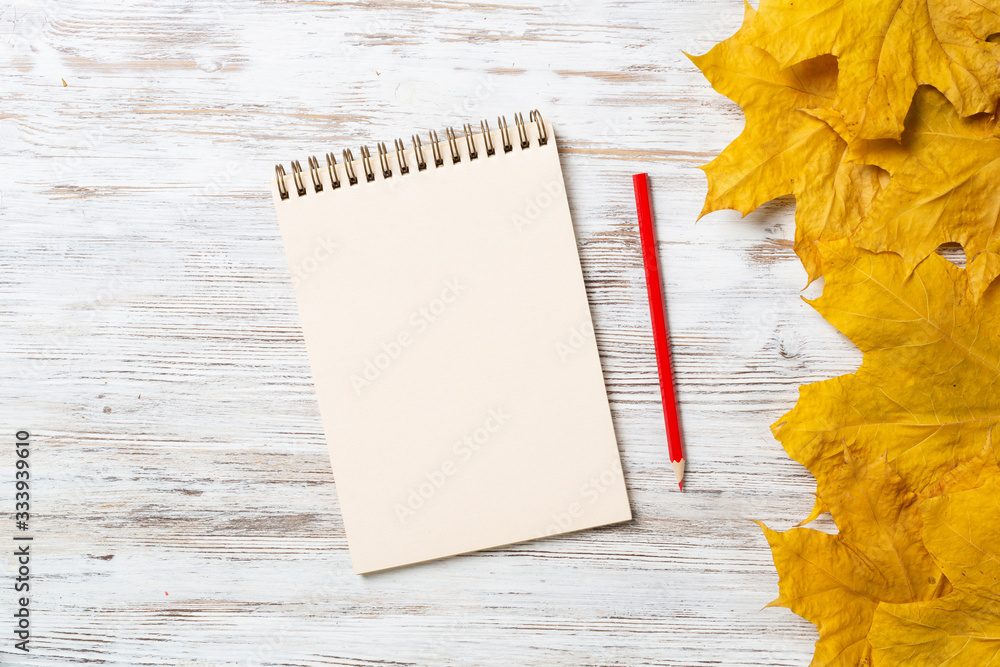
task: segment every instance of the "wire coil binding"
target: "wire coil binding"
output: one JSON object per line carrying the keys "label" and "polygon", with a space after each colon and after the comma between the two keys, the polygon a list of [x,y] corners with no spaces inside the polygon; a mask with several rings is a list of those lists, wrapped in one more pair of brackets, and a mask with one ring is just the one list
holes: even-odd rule
{"label": "wire coil binding", "polygon": [[[426,171],[432,162],[435,169],[446,164],[441,151],[441,143],[435,130],[429,130],[428,135],[431,146],[431,161],[427,161],[420,137],[416,133],[410,136],[416,171],[411,170],[404,141],[400,139],[394,139],[395,164],[400,175]],[[469,162],[476,161],[483,154],[487,159],[498,155],[488,121],[480,120],[480,131],[476,132],[471,124],[465,123],[462,127]],[[333,152],[326,153],[326,167],[329,177],[328,189],[333,191],[342,187],[341,173],[348,187],[359,184],[359,179],[354,167],[355,159],[350,149],[343,149],[343,165],[339,165]],[[514,115],[518,145],[521,150],[529,150],[532,144],[528,132],[528,125],[533,122],[537,129],[536,144],[540,147],[548,145],[548,136],[540,111],[531,110],[527,124],[520,112]],[[376,145],[380,170],[383,180],[392,179],[394,173],[391,152],[384,141]],[[320,161],[314,156],[309,156],[307,160],[309,175],[314,194],[324,192]],[[444,130],[452,165],[462,163],[459,137],[451,126]],[[295,194],[300,198],[309,193],[300,162],[296,160],[290,163]],[[497,121],[504,154],[512,152],[515,148],[505,116],[498,116]],[[366,182],[376,181],[371,152],[367,146],[360,146],[361,162]],[[291,192],[286,181],[287,175],[283,165],[274,166],[280,200],[291,199]]]}

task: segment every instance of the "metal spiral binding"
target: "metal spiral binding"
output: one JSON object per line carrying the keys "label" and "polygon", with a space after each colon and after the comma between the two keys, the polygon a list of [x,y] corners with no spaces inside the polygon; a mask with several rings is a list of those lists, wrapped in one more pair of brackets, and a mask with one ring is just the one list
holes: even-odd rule
{"label": "metal spiral binding", "polygon": [[367,182],[373,182],[375,179],[375,175],[371,163],[371,157],[370,152],[367,146],[361,146],[360,150],[362,158],[362,163],[365,173]]}
{"label": "metal spiral binding", "polygon": [[409,168],[405,158],[404,145],[403,141],[397,138],[394,142],[396,153],[397,161],[399,165],[400,173],[404,175],[409,173]]}
{"label": "metal spiral binding", "polygon": [[417,161],[418,171],[424,171],[427,167],[427,163],[423,155],[423,151],[420,139],[418,135],[415,134],[411,136]]}
{"label": "metal spiral binding", "polygon": [[514,117],[522,150],[528,148],[530,144],[527,138],[526,127],[525,129],[523,117],[521,113],[516,113]]}
{"label": "metal spiral binding", "polygon": [[500,130],[503,143],[504,153],[512,152],[513,148],[510,139],[509,131],[505,117],[498,117],[498,123]]}
{"label": "metal spiral binding", "polygon": [[378,145],[378,153],[383,176],[383,178],[387,179],[392,177],[392,171],[388,163],[388,152],[384,142],[380,142]]}
{"label": "metal spiral binding", "polygon": [[[488,120],[480,120],[480,133],[475,133],[472,124],[464,123],[462,127],[469,161],[475,161],[481,156],[477,141],[482,140],[482,151],[487,158],[496,156],[498,152],[493,140]],[[389,179],[394,176],[390,153],[385,142],[376,144],[382,179]],[[412,134],[411,138],[413,155],[417,172],[427,171],[430,162],[425,158],[424,147],[418,134]],[[337,159],[330,151],[326,156],[326,167],[330,181],[328,185],[329,190],[336,190],[342,186]],[[350,149],[343,149],[343,173],[349,187],[357,185],[359,180],[354,168],[355,159]],[[394,139],[395,162],[400,175],[411,174],[403,139]],[[307,160],[310,179],[315,193],[324,192],[324,184],[320,174],[320,161],[314,156],[309,156]],[[298,197],[306,196],[308,192],[300,161],[292,161],[291,167],[294,189]],[[462,160],[458,137],[453,127],[447,127],[445,133],[452,164],[459,164]],[[515,113],[514,118],[520,150],[528,150],[531,146],[527,126],[521,113]],[[431,129],[428,133],[431,144],[431,161],[436,169],[445,164],[437,132]],[[528,123],[535,122],[537,129],[537,145],[541,147],[548,144],[547,132],[539,110],[531,110]],[[361,160],[366,182],[374,182],[376,178],[370,151],[367,146],[360,146]],[[512,152],[514,148],[506,118],[500,115],[497,119],[504,154]],[[275,165],[278,192],[281,200],[289,199],[292,195],[286,182],[286,172],[282,164]]]}
{"label": "metal spiral binding", "polygon": [[319,175],[319,162],[315,156],[309,156],[308,161],[311,178],[313,182],[315,192],[323,192],[323,185]]}
{"label": "metal spiral binding", "polygon": [[336,171],[336,159],[334,154],[331,152],[326,155],[327,164],[331,180],[331,188],[336,189],[342,187]]}
{"label": "metal spiral binding", "polygon": [[353,166],[354,160],[353,155],[349,149],[344,149],[343,154],[346,169],[348,177],[348,183],[352,186],[357,185],[358,181]]}
{"label": "metal spiral binding", "polygon": [[457,142],[455,133],[453,128],[449,127],[446,130],[449,148],[452,156],[453,164],[458,164],[461,160],[461,158]]}
{"label": "metal spiral binding", "polygon": [[306,189],[301,176],[302,171],[300,163],[296,160],[291,163],[293,178],[297,193],[300,197],[306,195]]}
{"label": "metal spiral binding", "polygon": [[439,139],[436,131],[430,129],[429,136],[431,140],[433,160],[434,160],[435,167],[441,167],[444,163],[443,159],[441,156]]}
{"label": "metal spiral binding", "polygon": [[469,123],[465,123],[463,126],[470,159],[470,161],[478,159],[478,153],[476,149],[474,140],[472,136],[472,129]]}

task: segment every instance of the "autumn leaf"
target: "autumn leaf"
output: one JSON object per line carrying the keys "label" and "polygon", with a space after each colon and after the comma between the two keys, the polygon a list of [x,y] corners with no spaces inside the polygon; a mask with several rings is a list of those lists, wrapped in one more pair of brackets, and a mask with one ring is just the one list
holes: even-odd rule
{"label": "autumn leaf", "polygon": [[[702,215],[727,207],[747,214],[767,201],[790,193],[796,197],[796,250],[811,280],[824,276],[823,296],[809,303],[859,347],[865,356],[857,372],[801,387],[797,405],[771,428],[790,456],[807,467],[817,479],[816,505],[801,526],[780,534],[762,525],[779,574],[779,598],[772,604],[787,607],[816,624],[820,636],[811,665],[1000,665],[1000,574],[1000,539],[969,526],[978,501],[1000,515],[1000,461],[996,438],[1000,412],[1000,131],[1000,0],[762,0],[759,13],[747,5],[743,25],[735,35],[693,60],[717,90],[742,106],[747,121],[743,133],[705,168],[709,187]],[[969,263],[962,270],[933,251],[945,242],[961,243]],[[834,536],[802,526],[829,510],[840,532]],[[976,552],[987,557],[967,567]],[[943,516],[954,504],[955,521]]]}
{"label": "autumn leaf", "polygon": [[847,240],[822,245],[826,281],[822,296],[810,303],[864,352],[863,363],[857,372],[801,387],[798,404],[771,428],[790,456],[807,467],[818,480],[835,473],[844,444],[869,461],[885,454],[911,490],[922,494],[954,470],[981,455],[990,432],[1000,419],[1000,289],[989,289],[1000,270],[995,254],[982,254],[965,271],[935,253],[927,258],[911,273],[898,255],[857,249]]}
{"label": "autumn leaf", "polygon": [[953,592],[939,599],[911,604],[883,604],[877,609],[869,637],[879,667],[936,667],[946,665],[987,667],[1000,664],[1000,616],[997,609],[1000,591],[1000,479],[995,476],[979,488],[924,501],[921,507],[924,543],[953,585]]}
{"label": "autumn leaf", "polygon": [[1000,46],[986,39],[1000,31],[1000,0],[761,0],[759,12],[742,37],[745,42],[769,52],[782,68],[826,54],[837,56],[840,69],[836,106],[845,118],[851,139],[899,139],[914,91],[922,84],[934,86],[944,94],[961,116],[993,111],[1000,96]]}
{"label": "autumn leaf", "polygon": [[[932,482],[920,490],[919,498],[934,497],[948,493],[976,488],[995,476],[1000,475],[1000,455],[995,444],[994,429],[991,429],[981,450],[970,458],[959,461],[950,469]],[[808,517],[797,525],[802,526],[806,525],[830,510],[818,493],[813,509]]]}
{"label": "autumn leaf", "polygon": [[932,88],[921,87],[915,96],[901,144],[890,140],[855,143],[849,151],[848,161],[880,166],[891,175],[891,180],[853,231],[854,244],[875,251],[893,251],[902,255],[911,267],[945,242],[957,242],[963,246],[969,259],[982,251],[1000,251],[1000,187],[1000,137],[996,118],[981,115],[962,119],[944,96]]}
{"label": "autumn leaf", "polygon": [[[869,458],[886,453],[912,488],[920,492],[958,465],[979,455],[991,428],[1000,417],[1000,388],[991,385],[1000,373],[997,364],[1000,347],[996,326],[1000,307],[996,290],[984,290],[998,273],[995,255],[983,255],[964,271],[936,254],[926,259],[911,276],[898,255],[870,253],[841,240],[822,247],[829,268],[822,297],[811,304],[866,353],[858,372],[800,388],[798,405],[774,426],[775,434],[792,457],[809,467],[818,478],[829,465],[835,465],[844,441]],[[981,264],[992,264],[991,271],[977,272]]]}
{"label": "autumn leaf", "polygon": [[1000,474],[1000,458],[997,450],[996,429],[991,429],[981,451],[976,455],[966,460],[960,461],[951,469],[931,483],[923,488],[920,495],[924,498],[931,498],[946,494],[978,488],[986,482]]}
{"label": "autumn leaf", "polygon": [[784,606],[817,625],[820,636],[811,665],[855,667],[869,654],[868,632],[879,602],[902,603],[933,599],[947,589],[948,583],[923,545],[920,535],[921,524],[916,495],[909,491],[885,458],[869,461],[853,456],[848,449],[842,449],[839,465],[830,469],[829,474],[818,479],[817,492],[827,505],[840,531],[836,536],[806,528],[795,528],[780,534],[760,524],[770,545],[779,578],[779,598],[768,606]]}
{"label": "autumn leaf", "polygon": [[843,238],[859,223],[880,187],[880,168],[847,159],[847,144],[827,122],[835,114],[832,110],[837,80],[837,65],[834,57],[821,57],[782,69],[766,51],[741,43],[741,38],[757,12],[746,4],[743,29],[702,56],[690,57],[717,90],[739,104],[746,114],[746,129],[720,156],[704,167],[710,188],[701,215],[720,209],[736,209],[745,215],[771,199],[793,193],[797,199],[795,248],[812,281],[821,274],[820,257],[815,246],[815,240]]}

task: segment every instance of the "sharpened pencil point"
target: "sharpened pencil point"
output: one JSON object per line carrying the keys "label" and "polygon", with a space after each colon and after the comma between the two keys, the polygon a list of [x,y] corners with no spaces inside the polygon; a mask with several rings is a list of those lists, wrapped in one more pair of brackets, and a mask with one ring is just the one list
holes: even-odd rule
{"label": "sharpened pencil point", "polygon": [[679,487],[683,492],[683,486],[685,467],[685,461],[683,458],[678,461],[672,461],[671,463],[677,480],[679,485]]}

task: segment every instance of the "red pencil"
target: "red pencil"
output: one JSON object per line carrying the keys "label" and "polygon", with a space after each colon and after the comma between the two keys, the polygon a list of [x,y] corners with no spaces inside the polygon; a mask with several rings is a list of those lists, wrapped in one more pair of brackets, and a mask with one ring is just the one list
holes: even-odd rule
{"label": "red pencil", "polygon": [[683,490],[685,463],[673,375],[670,345],[665,309],[662,298],[655,239],[650,203],[647,173],[633,174],[633,181],[649,304],[654,336],[654,344],[670,459],[672,463],[679,487]]}

